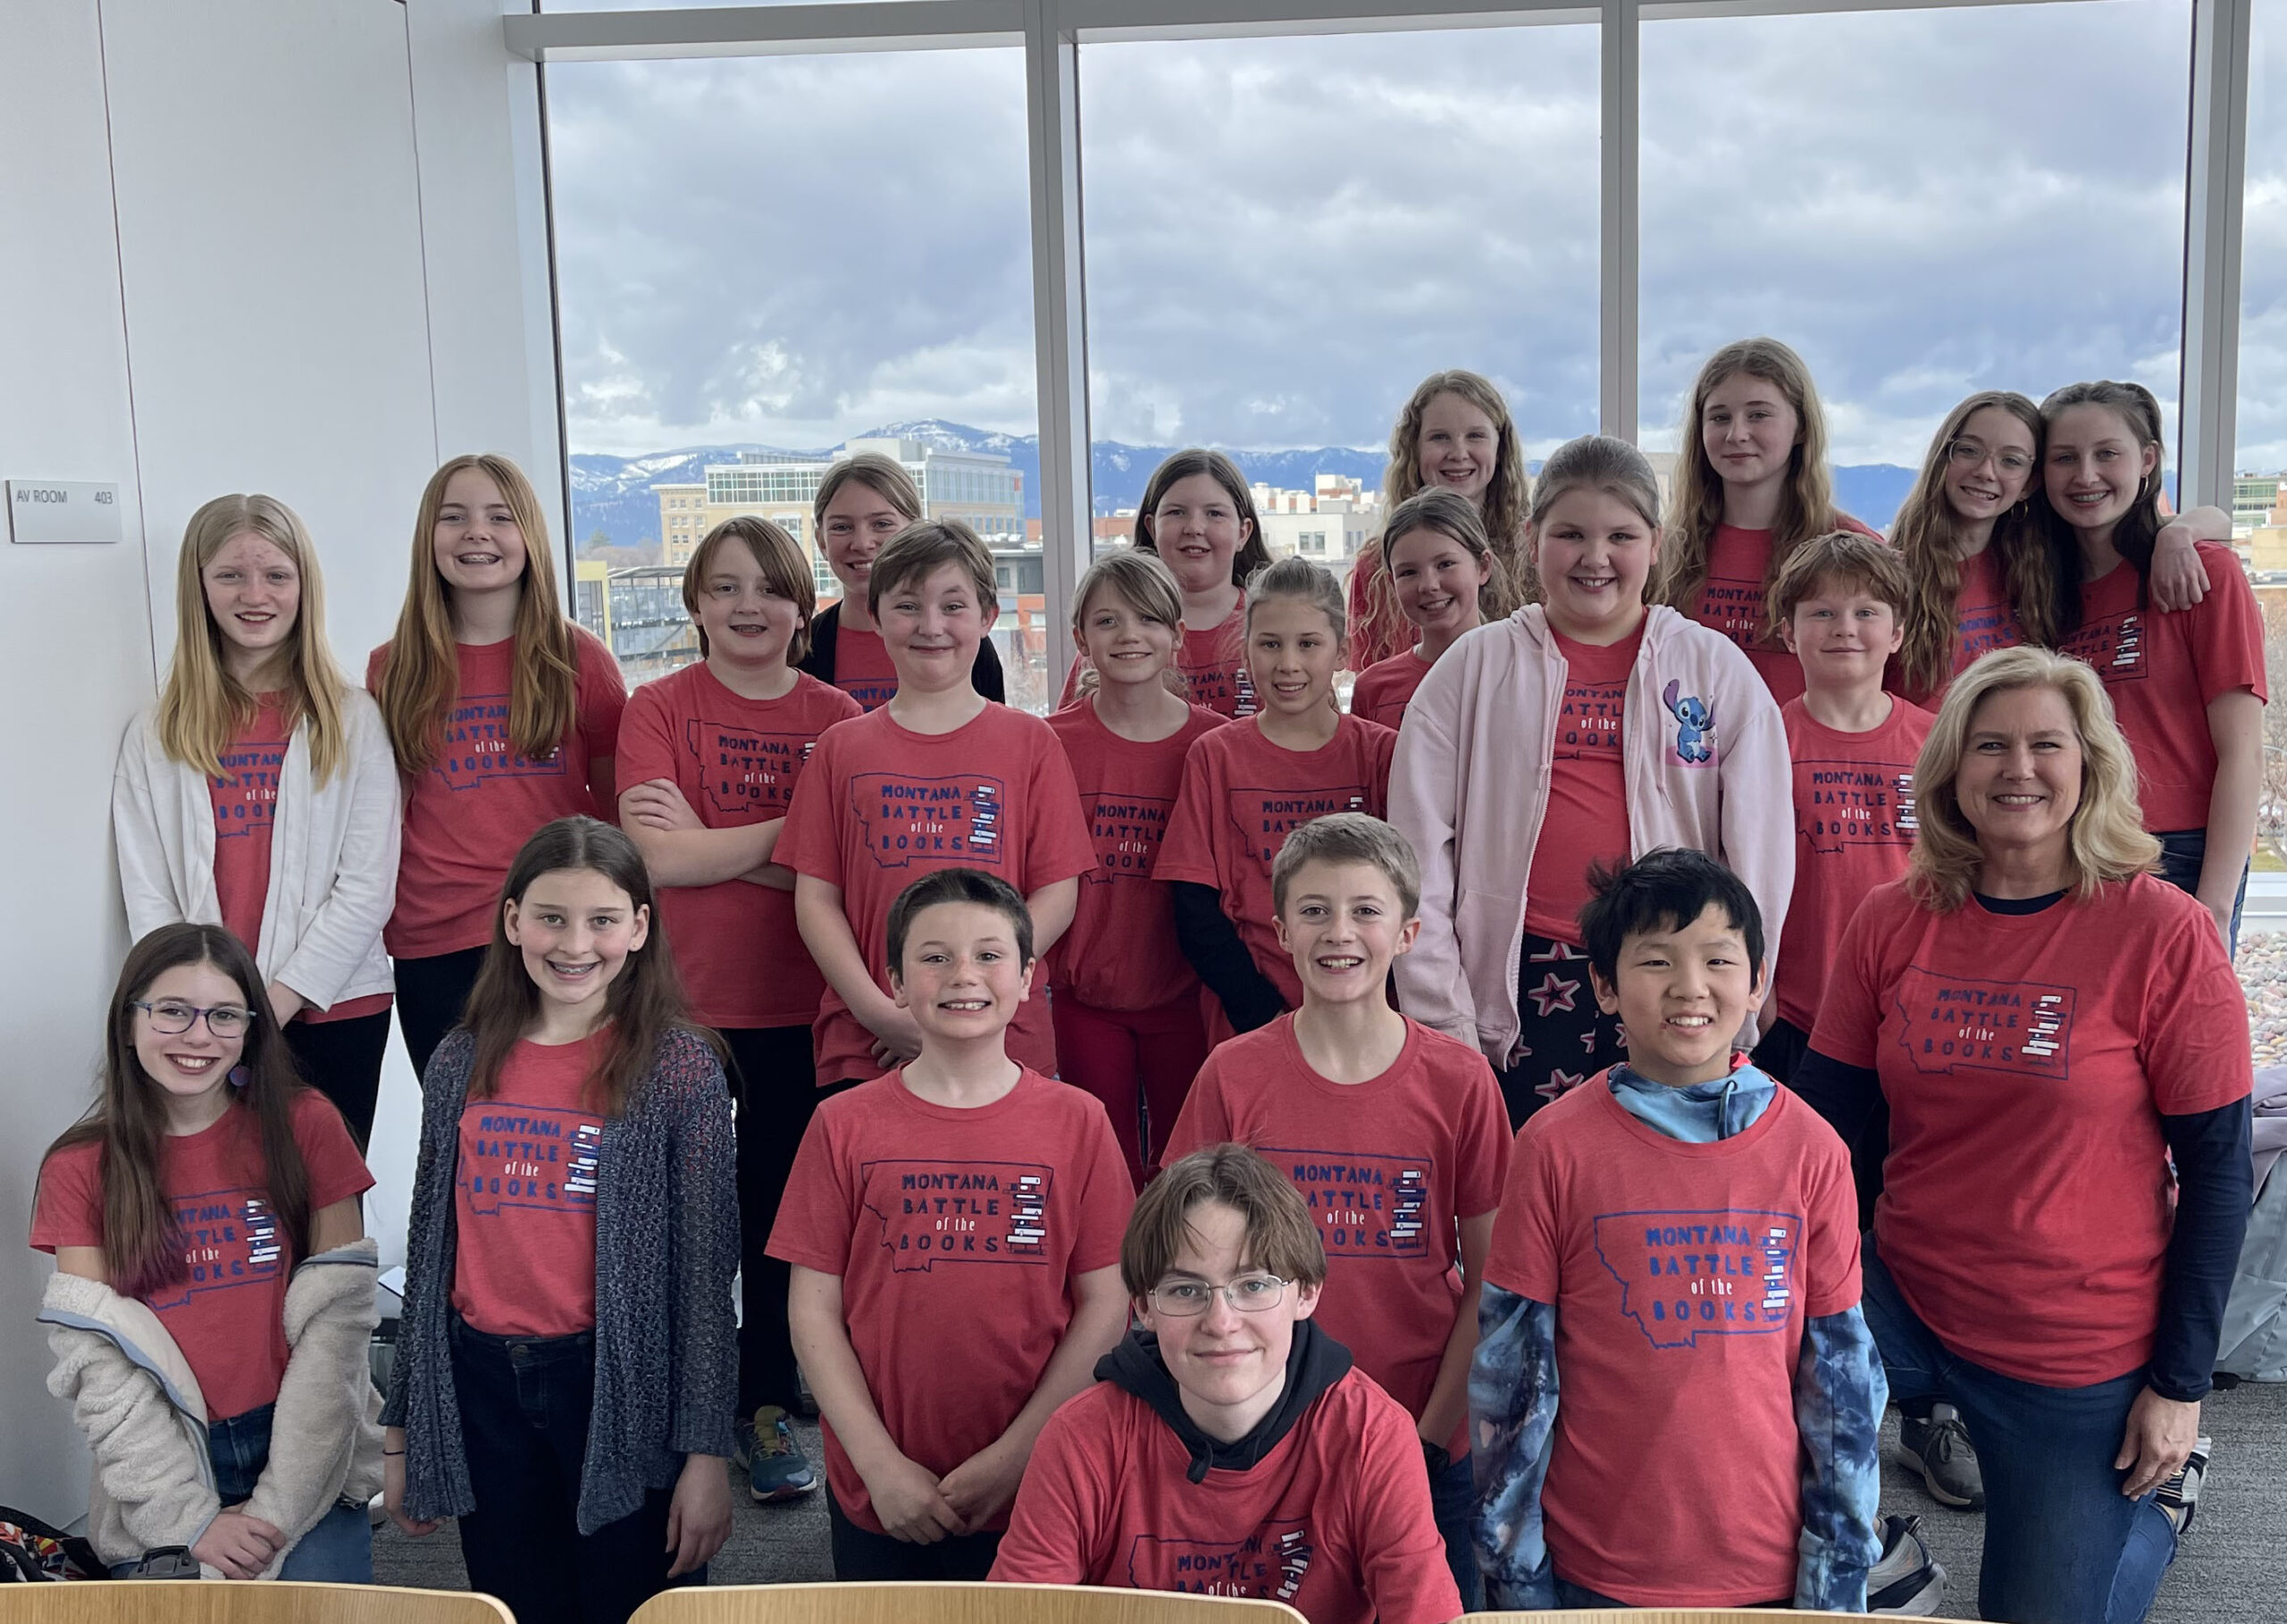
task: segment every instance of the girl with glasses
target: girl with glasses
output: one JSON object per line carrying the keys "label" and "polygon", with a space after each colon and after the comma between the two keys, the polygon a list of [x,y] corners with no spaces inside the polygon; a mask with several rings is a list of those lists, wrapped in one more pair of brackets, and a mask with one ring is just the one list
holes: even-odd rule
{"label": "girl with glasses", "polygon": [[147,935],[130,954],[113,997],[98,1102],[48,1151],[40,1172],[29,1244],[57,1258],[41,1311],[59,1362],[50,1389],[69,1399],[95,1452],[88,1532],[100,1556],[124,1571],[159,1546],[188,1546],[206,1577],[372,1583],[367,1501],[382,1481],[377,1398],[364,1372],[378,1263],[373,1242],[363,1239],[358,1196],[373,1183],[336,1107],[300,1083],[252,955],[220,925],[174,923]]}

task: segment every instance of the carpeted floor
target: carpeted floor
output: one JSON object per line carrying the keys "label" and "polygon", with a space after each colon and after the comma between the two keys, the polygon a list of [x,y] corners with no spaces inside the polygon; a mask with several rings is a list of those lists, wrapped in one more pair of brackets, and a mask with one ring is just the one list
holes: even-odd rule
{"label": "carpeted floor", "polygon": [[[2275,1624],[2287,1615],[2287,1387],[2244,1385],[2208,1400],[2203,1423],[2216,1444],[2198,1519],[2159,1595],[2152,1624]],[[716,1584],[785,1583],[830,1579],[827,1521],[821,1493],[791,1505],[764,1506],[735,1494],[735,1532],[709,1570]],[[1917,1477],[1888,1463],[1884,1481],[1884,1511],[1922,1514],[1923,1534],[1949,1576],[1944,1613],[1957,1619],[1976,1619],[1976,1571],[1983,1534],[1981,1516],[1946,1510],[1927,1497]],[[449,1525],[426,1540],[409,1540],[390,1526],[376,1530],[375,1576],[381,1583],[442,1588],[465,1587],[454,1533]],[[816,1423],[803,1423],[799,1431],[813,1461],[821,1460]],[[1894,1415],[1884,1439],[1886,1462],[1897,1438]]]}

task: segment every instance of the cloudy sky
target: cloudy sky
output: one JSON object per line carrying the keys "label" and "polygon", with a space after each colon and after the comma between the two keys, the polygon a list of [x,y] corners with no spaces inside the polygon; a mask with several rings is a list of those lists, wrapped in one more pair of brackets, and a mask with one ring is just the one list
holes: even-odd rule
{"label": "cloudy sky", "polygon": [[[1809,358],[1830,407],[1839,461],[1916,462],[1944,409],[1977,387],[2045,390],[2082,376],[2134,377],[2174,402],[2179,337],[2189,0],[2087,0],[2083,4],[1647,23],[1642,38],[1642,407],[1646,442],[1668,445],[1696,364],[1716,344],[1755,331],[1785,338]],[[1081,104],[1093,423],[1098,438],[1260,447],[1380,443],[1412,383],[1430,369],[1468,364],[1501,383],[1536,454],[1596,423],[1599,52],[1593,26],[1082,47]],[[932,415],[1022,434],[1036,428],[1021,59],[1015,50],[551,66],[548,78],[573,448],[627,453],[734,439],[814,446],[890,419]],[[2278,4],[2258,6],[2241,433],[2243,461],[2287,468],[2287,41],[2261,31]]]}

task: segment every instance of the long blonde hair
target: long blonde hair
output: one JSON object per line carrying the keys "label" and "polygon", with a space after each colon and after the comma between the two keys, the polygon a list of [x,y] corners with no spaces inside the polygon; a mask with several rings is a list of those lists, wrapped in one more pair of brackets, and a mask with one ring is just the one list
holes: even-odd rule
{"label": "long blonde hair", "polygon": [[1948,690],[1914,769],[1919,828],[1909,858],[1906,886],[1916,902],[1937,912],[1950,912],[1966,904],[1985,859],[1975,832],[1960,808],[1955,783],[1974,716],[1986,699],[1998,692],[2043,686],[2059,692],[2072,713],[2082,751],[2081,797],[2068,827],[2068,842],[2078,892],[2091,898],[2104,886],[2153,869],[2160,858],[2159,842],[2143,829],[2133,756],[2115,721],[2100,681],[2086,663],[2027,644],[1990,651],[1975,661]]}
{"label": "long blonde hair", "polygon": [[2029,398],[2014,391],[1989,390],[1973,394],[1950,412],[1933,437],[1916,483],[1896,515],[1889,539],[1904,559],[1909,584],[1899,664],[1909,689],[1933,692],[1950,677],[1958,639],[1958,598],[1964,561],[1960,543],[1961,525],[1944,492],[1949,449],[1976,413],[1990,408],[2005,411],[2023,423],[2032,435],[2033,461],[2024,498],[1995,521],[1989,546],[2002,565],[2001,574],[2025,640],[2054,646],[2054,578],[2038,503],[2045,431],[2040,413]]}
{"label": "long blonde hair", "polygon": [[314,545],[301,519],[284,503],[264,494],[231,494],[209,500],[191,516],[179,553],[176,588],[177,635],[172,663],[155,714],[156,734],[168,757],[212,778],[222,775],[222,753],[254,719],[256,697],[229,673],[222,657],[222,634],[208,608],[202,572],[228,542],[241,535],[255,535],[284,553],[299,577],[299,599],[294,628],[286,643],[286,724],[290,731],[306,721],[314,780],[322,785],[344,766],[347,754],[343,706],[347,684],[326,640],[323,585]]}
{"label": "long blonde hair", "polygon": [[448,588],[435,564],[433,537],[447,484],[460,471],[478,469],[496,483],[523,536],[526,557],[515,622],[509,722],[510,744],[529,759],[545,759],[559,748],[576,710],[577,657],[574,629],[560,610],[544,513],[530,481],[512,461],[494,454],[472,454],[451,458],[431,476],[420,502],[414,535],[408,590],[381,669],[377,697],[399,769],[409,777],[426,771],[437,756],[442,723],[459,689],[458,653],[448,606]]}
{"label": "long blonde hair", "polygon": [[1764,582],[1766,590],[1790,551],[1804,540],[1840,527],[1832,493],[1827,426],[1808,367],[1792,348],[1775,339],[1757,338],[1735,342],[1717,350],[1702,367],[1688,398],[1666,523],[1662,561],[1646,599],[1694,615],[1706,576],[1710,547],[1724,510],[1723,484],[1705,452],[1702,423],[1707,397],[1723,381],[1740,373],[1771,383],[1782,392],[1797,416],[1799,439],[1794,447],[1772,532]]}
{"label": "long blonde hair", "polygon": [[[1432,373],[1417,386],[1392,428],[1382,499],[1392,510],[1425,489],[1420,470],[1420,444],[1427,406],[1440,394],[1453,393],[1484,414],[1496,428],[1495,466],[1482,498],[1480,515],[1487,543],[1521,599],[1533,602],[1539,594],[1522,537],[1532,491],[1520,439],[1502,393],[1490,381],[1471,371],[1454,369]],[[1365,582],[1368,629],[1405,625],[1388,570],[1386,536],[1378,536],[1362,547],[1353,566]]]}

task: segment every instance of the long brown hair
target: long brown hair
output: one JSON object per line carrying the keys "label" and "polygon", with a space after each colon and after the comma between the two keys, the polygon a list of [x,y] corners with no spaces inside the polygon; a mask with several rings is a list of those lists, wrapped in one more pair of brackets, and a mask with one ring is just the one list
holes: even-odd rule
{"label": "long brown hair", "polygon": [[[1392,426],[1382,499],[1393,510],[1425,489],[1420,470],[1420,444],[1426,408],[1439,394],[1453,394],[1486,414],[1497,431],[1495,465],[1481,502],[1480,515],[1486,539],[1520,601],[1538,601],[1537,581],[1525,545],[1524,528],[1532,495],[1521,441],[1500,389],[1482,375],[1462,368],[1432,373],[1419,384]],[[1365,544],[1353,567],[1364,578],[1368,628],[1404,624],[1387,567],[1387,531]]]}
{"label": "long brown hair", "polygon": [[649,911],[649,930],[644,944],[630,952],[607,990],[603,1018],[612,1036],[589,1080],[590,1097],[606,1116],[621,1116],[651,1067],[659,1042],[672,1031],[690,1031],[722,1052],[714,1034],[691,1025],[647,867],[632,841],[618,828],[587,816],[571,816],[547,824],[527,841],[512,865],[494,911],[491,941],[468,1000],[464,1020],[477,1045],[467,1097],[490,1098],[506,1059],[539,1018],[540,993],[517,947],[506,935],[506,904],[521,901],[534,882],[544,875],[566,870],[591,870],[626,893],[633,907]]}
{"label": "long brown hair", "polygon": [[[2052,427],[2063,412],[2075,406],[2094,405],[2114,412],[2142,448],[2159,448],[2152,473],[2141,478],[2137,497],[2114,529],[2113,547],[2137,571],[2140,608],[2145,605],[2155,548],[2165,519],[2159,509],[2166,480],[2165,431],[2157,396],[2140,383],[2099,381],[2070,384],[2048,395],[2040,405],[2043,424]],[[2044,446],[2042,510],[2046,516],[2053,576],[2054,629],[2058,639],[2072,633],[2081,625],[2083,563],[2076,537],[2047,501]]]}
{"label": "long brown hair", "polygon": [[314,546],[304,523],[284,502],[263,494],[232,494],[210,499],[191,516],[179,553],[176,588],[177,638],[155,716],[155,732],[168,757],[211,778],[222,776],[221,755],[256,716],[256,698],[229,673],[222,653],[222,635],[207,605],[203,572],[226,544],[241,534],[256,536],[282,552],[296,570],[300,593],[295,624],[285,646],[286,724],[289,730],[306,723],[314,779],[322,786],[346,763],[347,750],[342,709],[348,686],[326,640],[323,583]]}
{"label": "long brown hair", "polygon": [[543,760],[559,749],[576,711],[577,657],[574,630],[560,610],[544,512],[530,481],[512,461],[493,454],[457,456],[436,470],[423,494],[415,527],[407,593],[381,671],[377,698],[399,768],[408,777],[425,772],[438,756],[443,722],[459,689],[458,652],[447,605],[449,589],[436,566],[433,538],[447,485],[461,471],[479,469],[497,485],[524,538],[525,563],[515,623],[509,723],[510,743],[521,756]]}
{"label": "long brown hair", "polygon": [[1381,537],[1387,575],[1395,587],[1394,548],[1408,535],[1425,529],[1445,536],[1488,567],[1477,596],[1480,622],[1487,624],[1505,618],[1524,601],[1501,554],[1491,547],[1479,508],[1460,493],[1439,486],[1420,490],[1393,508]]}
{"label": "long brown hair", "polygon": [[1840,527],[1832,491],[1827,426],[1808,367],[1791,347],[1774,339],[1756,338],[1734,342],[1717,350],[1702,367],[1688,398],[1663,537],[1662,560],[1646,593],[1647,600],[1665,604],[1688,615],[1696,613],[1707,570],[1709,551],[1724,508],[1723,483],[1705,452],[1702,423],[1707,397],[1729,378],[1742,373],[1774,385],[1783,394],[1798,418],[1798,432],[1771,532],[1770,553],[1764,574],[1765,592],[1792,548],[1806,539]]}
{"label": "long brown hair", "polygon": [[1974,414],[1988,408],[2005,411],[2024,423],[2032,436],[2033,465],[2023,499],[1995,521],[1989,545],[1998,560],[2019,624],[2027,641],[2053,643],[2054,585],[2045,531],[2038,511],[2045,429],[2040,412],[2027,397],[2015,391],[1988,390],[1973,394],[1952,409],[1933,437],[1916,482],[1894,520],[1889,539],[1905,561],[1909,585],[1899,662],[1906,685],[1914,691],[1933,692],[1951,678],[1958,636],[1958,597],[1964,560],[1960,544],[1961,525],[1944,492],[1949,452]]}
{"label": "long brown hair", "polygon": [[219,925],[180,923],[161,926],[135,944],[126,958],[110,1002],[98,1099],[91,1111],[56,1139],[42,1161],[78,1144],[98,1145],[104,1201],[102,1243],[108,1284],[125,1297],[147,1298],[184,1277],[183,1239],[158,1173],[166,1119],[163,1092],[144,1069],[135,1049],[135,1005],[164,972],[183,966],[209,965],[231,979],[253,1017],[233,1077],[235,1101],[256,1116],[264,1161],[264,1186],[269,1204],[290,1241],[292,1260],[308,1256],[310,1225],[308,1174],[291,1127],[296,1100],[304,1091],[255,961],[237,937]]}
{"label": "long brown hair", "polygon": [[1134,545],[1141,551],[1158,556],[1159,548],[1153,531],[1155,510],[1172,486],[1185,479],[1203,474],[1214,479],[1229,496],[1248,533],[1233,557],[1232,585],[1244,588],[1253,574],[1269,566],[1271,561],[1247,481],[1234,462],[1221,451],[1193,447],[1172,454],[1152,472],[1137,508]]}

